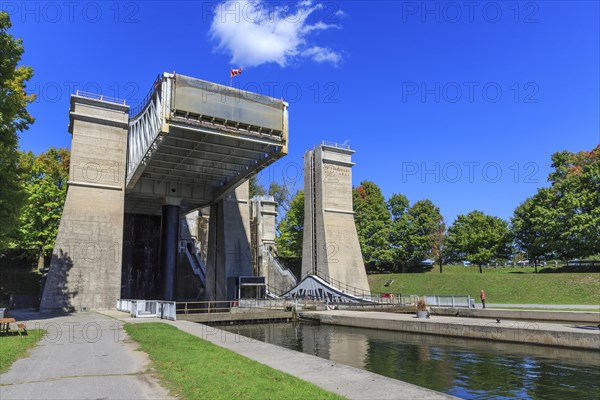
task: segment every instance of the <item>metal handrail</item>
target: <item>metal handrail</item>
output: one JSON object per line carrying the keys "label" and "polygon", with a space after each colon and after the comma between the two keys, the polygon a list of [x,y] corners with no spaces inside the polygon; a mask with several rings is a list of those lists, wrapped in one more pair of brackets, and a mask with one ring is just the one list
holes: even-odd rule
{"label": "metal handrail", "polygon": [[[322,272],[318,271],[315,273],[311,271],[306,273],[301,276],[298,282],[300,282],[310,275],[314,275],[323,280],[330,285],[336,289],[345,293],[358,297],[380,297],[391,293],[375,292],[352,286],[338,280],[332,278],[328,275]],[[282,290],[277,288],[273,288],[276,295],[282,295],[288,292],[293,289],[297,285],[290,285]]]}
{"label": "metal handrail", "polygon": [[108,102],[119,104],[126,105],[126,100],[124,99],[120,99],[108,96],[106,96],[102,94],[87,92],[82,91],[78,89],[75,94],[76,96],[94,99],[97,100]]}
{"label": "metal handrail", "polygon": [[269,261],[271,261],[280,271],[282,273],[291,277],[294,282],[290,286],[295,287],[298,283],[298,281],[296,277],[292,271],[286,266],[285,265],[275,253],[272,249],[268,251],[268,255]]}
{"label": "metal handrail", "polygon": [[135,119],[138,115],[142,113],[149,104],[150,100],[156,92],[160,90],[161,86],[160,83],[162,79],[162,75],[158,74],[150,89],[147,93],[145,97],[135,107],[131,108],[129,113],[130,119]]}
{"label": "metal handrail", "polygon": [[244,312],[253,312],[262,310],[283,309],[289,301],[285,300],[263,300],[242,299],[238,300],[230,301],[225,300],[221,301],[203,301],[181,302],[176,303],[176,314],[213,313],[231,313],[233,309],[244,310]]}
{"label": "metal handrail", "polygon": [[350,149],[350,146],[345,144],[341,144],[334,142],[322,140],[321,145],[325,145],[326,146],[339,148],[344,149]]}

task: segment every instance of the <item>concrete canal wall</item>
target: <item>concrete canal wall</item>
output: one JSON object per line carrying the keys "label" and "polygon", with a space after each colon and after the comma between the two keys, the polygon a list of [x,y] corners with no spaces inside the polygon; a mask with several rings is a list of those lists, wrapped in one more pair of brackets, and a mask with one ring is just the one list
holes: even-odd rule
{"label": "concrete canal wall", "polygon": [[413,315],[378,312],[345,311],[336,310],[332,311],[313,311],[300,313],[301,317],[317,320],[325,324],[406,332],[488,340],[575,348],[600,351],[600,330],[596,324],[565,324],[530,321],[500,320],[500,323],[490,319],[441,316],[432,316],[428,319],[417,319]]}
{"label": "concrete canal wall", "polygon": [[433,309],[436,315],[454,316],[458,311],[461,317],[478,318],[490,318],[513,319],[532,321],[547,321],[570,322],[600,324],[600,313],[596,312],[585,312],[579,311],[575,312],[569,311],[545,310],[525,310],[491,309],[462,309],[453,308],[435,307]]}

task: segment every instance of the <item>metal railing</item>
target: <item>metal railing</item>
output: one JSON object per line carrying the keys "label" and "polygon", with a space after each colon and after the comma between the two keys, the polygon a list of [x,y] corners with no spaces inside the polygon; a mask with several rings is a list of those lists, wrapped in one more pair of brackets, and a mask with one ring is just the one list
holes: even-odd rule
{"label": "metal railing", "polygon": [[176,303],[174,302],[155,300],[143,300],[119,299],[117,302],[117,310],[124,312],[128,312],[133,317],[139,318],[156,317],[163,319],[176,320]]}
{"label": "metal railing", "polygon": [[192,269],[195,275],[199,278],[201,282],[204,287],[206,286],[206,268],[201,259],[197,251],[191,252],[188,247],[189,242],[195,249],[196,245],[196,239],[192,239],[190,240],[184,240],[181,242],[185,242],[185,247],[184,251]]}
{"label": "metal railing", "polygon": [[452,307],[450,308],[458,307],[462,307],[471,308],[472,304],[471,296],[459,295],[426,295],[424,297],[426,302],[428,306],[441,307]]}
{"label": "metal railing", "polygon": [[114,103],[119,104],[126,105],[126,100],[124,99],[120,99],[96,93],[86,92],[77,89],[75,95],[81,97],[89,98],[102,101]]}
{"label": "metal railing", "polygon": [[[301,282],[310,275],[314,275],[324,281],[332,287],[343,293],[370,301],[380,301],[388,303],[392,300],[399,298],[400,294],[396,293],[391,293],[375,292],[352,286],[338,280],[332,278],[328,275],[318,271],[316,273],[310,272],[303,274],[297,282]],[[296,287],[298,285],[291,285],[285,288],[278,288],[270,287],[267,289],[278,296],[284,295]]]}
{"label": "metal railing", "polygon": [[222,313],[245,312],[258,312],[266,310],[282,310],[288,307],[292,304],[289,300],[279,299],[242,299],[233,301],[206,301],[176,302],[176,313],[185,315],[201,313]]}
{"label": "metal railing", "polygon": [[297,279],[291,270],[284,265],[276,254],[272,250],[268,250],[268,260],[271,265],[274,266],[277,271],[283,276],[287,277],[290,282],[292,282],[290,286],[295,286],[299,283]]}
{"label": "metal railing", "polygon": [[160,88],[160,83],[162,78],[160,73],[153,83],[143,100],[134,107],[130,109],[129,114],[130,118],[134,119],[137,115],[141,113],[148,104],[155,91]]}
{"label": "metal railing", "polygon": [[339,148],[344,149],[350,149],[350,146],[345,144],[341,144],[334,142],[322,140],[321,145],[325,145],[326,146]]}

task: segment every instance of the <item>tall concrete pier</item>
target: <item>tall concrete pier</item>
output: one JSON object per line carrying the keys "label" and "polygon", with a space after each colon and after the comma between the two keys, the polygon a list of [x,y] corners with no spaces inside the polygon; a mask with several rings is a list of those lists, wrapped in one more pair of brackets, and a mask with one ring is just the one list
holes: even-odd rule
{"label": "tall concrete pier", "polygon": [[352,164],[351,157],[354,152],[348,146],[324,143],[305,153],[304,162],[304,180],[305,210],[302,266],[302,275],[313,274],[329,279],[331,284],[343,283],[369,293],[369,287],[354,220],[352,197]]}
{"label": "tall concrete pier", "polygon": [[206,276],[207,284],[206,300],[236,300],[238,277],[243,276],[253,276],[250,235],[249,186],[247,181],[237,188],[224,199],[211,206],[210,210],[207,264],[207,272]]}
{"label": "tall concrete pier", "polygon": [[41,302],[41,309],[85,310],[110,308],[119,296],[121,289],[121,260],[125,191],[124,185],[129,107],[123,105],[72,95],[69,130],[72,135],[71,161],[66,201]]}
{"label": "tall concrete pier", "polygon": [[281,262],[277,256],[276,235],[277,204],[272,196],[255,196],[251,201],[251,217],[252,255],[255,275],[264,277],[268,292],[280,292],[297,284],[297,278],[292,271],[285,267]]}

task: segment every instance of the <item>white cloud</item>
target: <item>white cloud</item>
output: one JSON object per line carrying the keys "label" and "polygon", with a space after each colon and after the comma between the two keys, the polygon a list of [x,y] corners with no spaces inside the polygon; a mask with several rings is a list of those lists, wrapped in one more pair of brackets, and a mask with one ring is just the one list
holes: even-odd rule
{"label": "white cloud", "polygon": [[328,24],[321,21],[309,23],[307,18],[323,7],[319,4],[313,5],[312,1],[302,0],[293,7],[285,6],[278,6],[259,0],[250,1],[246,0],[227,0],[215,7],[215,12],[210,31],[210,36],[218,42],[216,49],[231,54],[231,64],[247,67],[257,66],[266,63],[274,62],[283,67],[298,59],[308,58],[320,63],[329,62],[335,65],[341,61],[341,54],[331,49],[314,45],[309,42],[309,34],[339,27],[338,25]]}
{"label": "white cloud", "polygon": [[341,60],[341,55],[329,49],[316,46],[314,46],[304,50],[301,54],[304,56],[309,57],[313,60],[319,63],[327,62],[331,62],[332,64],[337,65]]}

